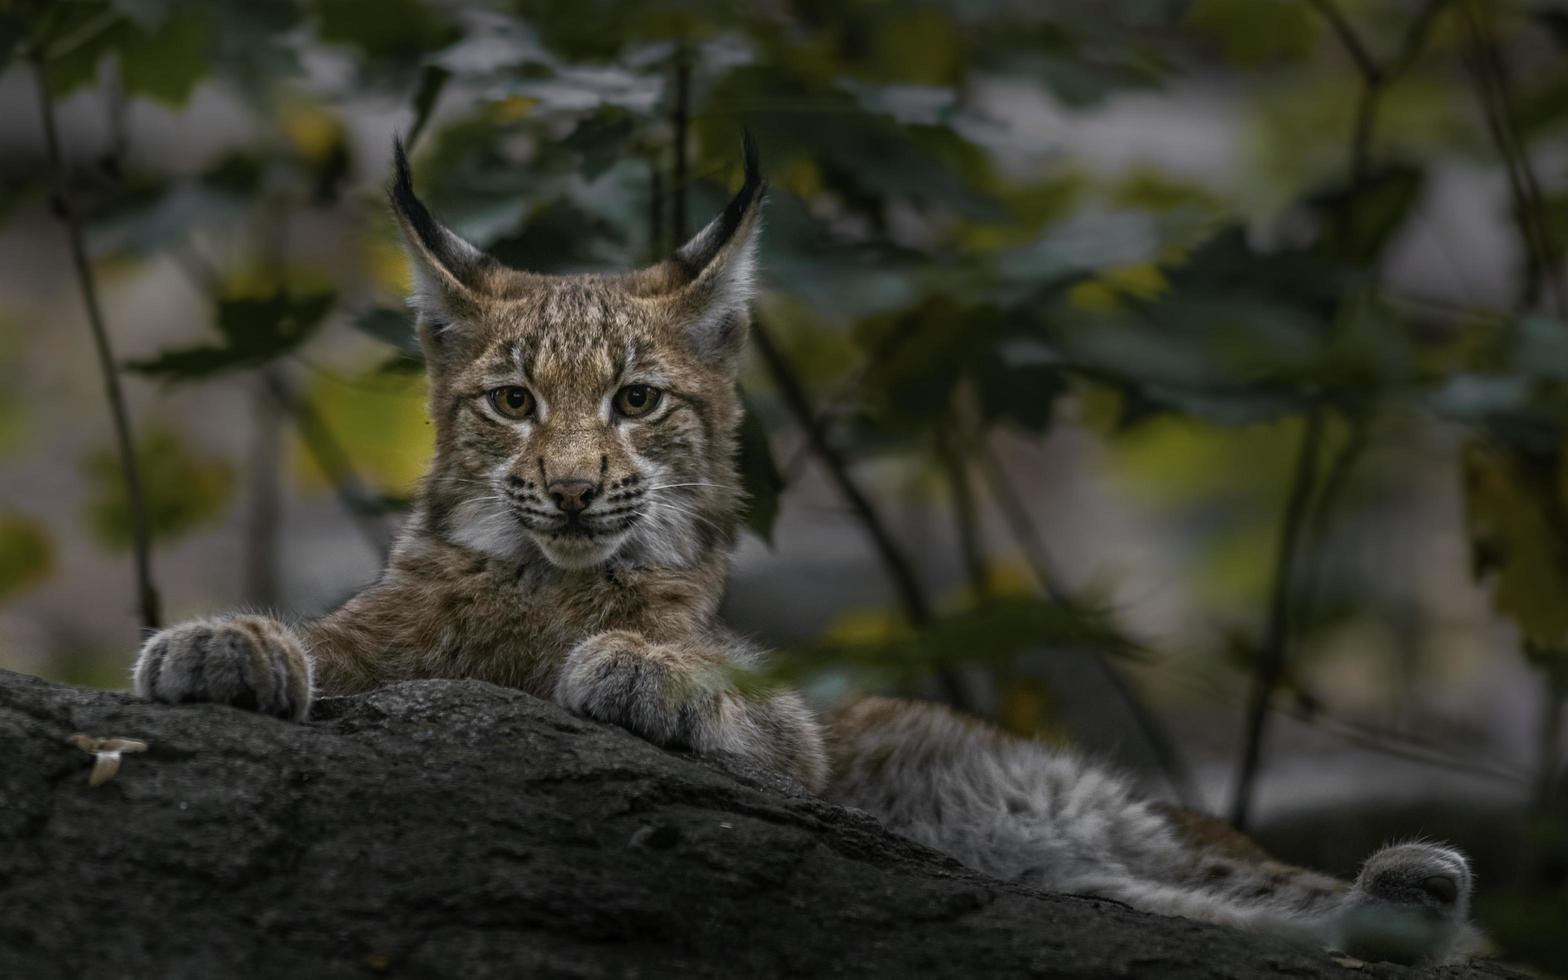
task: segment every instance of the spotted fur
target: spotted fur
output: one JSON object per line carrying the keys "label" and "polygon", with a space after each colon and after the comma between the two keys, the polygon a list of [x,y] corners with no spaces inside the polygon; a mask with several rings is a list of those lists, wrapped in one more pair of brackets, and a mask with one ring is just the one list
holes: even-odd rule
{"label": "spotted fur", "polygon": [[[1146,801],[1123,779],[1072,754],[1017,740],[939,707],[880,699],[859,701],[833,720],[830,760],[821,728],[796,693],[738,680],[762,655],[716,619],[741,497],[734,459],[740,412],[734,373],[746,330],[763,187],[749,141],[745,184],[723,213],[665,263],[626,275],[541,276],[509,269],[439,224],[418,198],[400,147],[391,196],[412,260],[419,338],[427,360],[436,452],[416,506],[379,581],[320,620],[290,626],[260,615],[200,621],[160,632],[144,645],[133,675],[138,693],[167,702],[215,701],[303,720],[313,692],[341,695],[404,679],[463,676],[521,688],[664,745],[748,756],[993,876],[1393,959],[1434,962],[1467,953],[1476,938],[1465,922],[1471,884],[1464,856],[1434,844],[1403,845],[1376,853],[1353,885],[1274,862],[1249,841],[1209,819]],[[646,413],[621,411],[618,394],[631,385],[661,393]]]}

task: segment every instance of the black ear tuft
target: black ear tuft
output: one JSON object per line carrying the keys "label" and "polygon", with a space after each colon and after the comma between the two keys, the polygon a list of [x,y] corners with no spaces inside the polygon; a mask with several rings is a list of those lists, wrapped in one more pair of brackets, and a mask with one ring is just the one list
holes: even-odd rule
{"label": "black ear tuft", "polygon": [[694,278],[714,260],[718,254],[734,237],[736,232],[766,191],[766,183],[761,173],[760,158],[756,143],[748,129],[743,131],[744,181],[740,189],[717,218],[675,253],[674,260],[690,278]]}
{"label": "black ear tuft", "polygon": [[761,190],[763,184],[760,165],[760,154],[755,140],[749,129],[742,129],[744,172],[744,186],[751,187]]}
{"label": "black ear tuft", "polygon": [[441,254],[442,235],[440,227],[413,189],[411,169],[402,140],[399,136],[394,136],[393,144],[394,156],[394,175],[388,190],[389,199],[394,209],[404,220],[426,249],[437,255]]}

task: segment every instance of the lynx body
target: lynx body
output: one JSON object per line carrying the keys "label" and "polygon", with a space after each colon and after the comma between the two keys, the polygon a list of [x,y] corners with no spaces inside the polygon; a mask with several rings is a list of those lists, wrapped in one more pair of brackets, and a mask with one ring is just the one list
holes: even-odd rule
{"label": "lynx body", "polygon": [[438,223],[415,195],[401,147],[391,197],[412,260],[419,338],[426,358],[437,447],[418,502],[379,581],[323,619],[296,625],[249,614],[180,625],[149,638],[133,671],[138,693],[167,702],[217,701],[303,721],[314,693],[347,694],[398,679],[466,677],[521,688],[664,745],[740,754],[791,774],[809,789],[877,814],[888,826],[996,877],[1119,900],[1139,909],[1237,926],[1380,958],[1436,962],[1469,952],[1477,938],[1466,922],[1471,881],[1466,858],[1449,848],[1424,843],[1387,848],[1370,858],[1354,885],[1278,863],[1214,821],[1146,801],[1112,773],[933,706],[881,699],[856,702],[824,729],[793,691],[736,684],[736,672],[760,663],[760,653],[716,622],[741,497],[734,459],[740,411],[734,379],[748,324],[763,187],[749,140],[744,185],[722,214],[664,263],[626,275],[542,276],[506,268]]}

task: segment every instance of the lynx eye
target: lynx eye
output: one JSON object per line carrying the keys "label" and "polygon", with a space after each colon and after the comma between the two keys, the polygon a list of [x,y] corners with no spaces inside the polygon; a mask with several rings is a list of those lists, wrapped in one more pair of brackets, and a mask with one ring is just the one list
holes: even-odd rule
{"label": "lynx eye", "polygon": [[505,417],[513,419],[523,419],[532,414],[534,407],[534,398],[526,388],[514,385],[498,387],[487,392],[489,400],[496,411]]}
{"label": "lynx eye", "polygon": [[644,416],[651,412],[658,404],[662,396],[661,390],[646,384],[631,384],[620,389],[615,396],[614,403],[616,409],[622,416],[633,418]]}

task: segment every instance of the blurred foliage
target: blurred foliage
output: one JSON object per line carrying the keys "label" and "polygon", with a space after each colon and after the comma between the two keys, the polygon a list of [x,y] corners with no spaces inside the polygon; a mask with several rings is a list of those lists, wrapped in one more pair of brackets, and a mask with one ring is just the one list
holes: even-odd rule
{"label": "blurred foliage", "polygon": [[46,531],[36,520],[19,513],[0,513],[0,600],[48,578],[54,563],[54,546]]}
{"label": "blurred foliage", "polygon": [[[427,418],[425,385],[423,375],[382,371],[358,377],[319,376],[303,395],[328,428],[354,450],[354,456],[368,481],[382,493],[395,496],[410,494],[426,469],[435,438]],[[310,489],[324,489],[330,485],[331,476],[323,472],[307,446],[296,440],[291,453],[293,467]]]}
{"label": "blurred foliage", "polygon": [[[196,453],[174,430],[155,428],[145,433],[136,448],[143,478],[149,530],[154,539],[169,539],[186,533],[219,516],[233,495],[236,469],[226,459]],[[132,537],[130,510],[118,459],[113,449],[94,451],[83,461],[82,468],[91,496],[85,514],[94,536],[106,546],[119,550],[130,548]]]}
{"label": "blurred foliage", "polygon": [[[616,269],[658,258],[715,212],[735,181],[741,128],[759,140],[772,186],[761,256],[769,292],[758,308],[828,441],[864,480],[898,473],[932,510],[952,511],[960,539],[997,514],[966,514],[961,478],[980,477],[995,434],[1041,441],[1067,425],[1093,436],[1101,465],[1180,534],[1211,662],[1262,677],[1277,657],[1282,700],[1320,710],[1300,668],[1352,635],[1378,637],[1391,664],[1422,655],[1408,577],[1380,573],[1345,542],[1371,540],[1441,480],[1461,494],[1474,569],[1554,698],[1568,692],[1568,461],[1567,188],[1533,163],[1553,159],[1568,124],[1568,16],[1551,0],[1404,2],[1400,0],[1106,0],[1093,4],[974,2],[561,2],[450,4],[426,0],[81,0],[0,2],[0,56],[13,72],[39,61],[54,99],[93,98],[109,108],[111,139],[79,154],[66,183],[100,261],[173,260],[210,302],[209,336],[129,363],[140,374],[207,393],[262,372],[299,381],[300,417],[317,418],[376,492],[407,494],[430,451],[418,349],[402,298],[408,275],[381,204],[386,158],[355,153],[386,135],[368,121],[395,109],[426,199],[458,231],[506,261],[541,271]],[[1050,730],[1052,693],[1017,667],[1024,651],[1069,644],[1111,657],[1156,656],[1128,638],[1110,605],[1072,594],[1036,567],[1026,589],[990,574],[982,553],[961,601],[858,610],[781,662],[792,674],[905,688],[959,669],[1002,681],[994,716],[1013,730]],[[1517,236],[1510,281],[1486,283],[1486,302],[1415,295],[1389,272],[1438,232],[1426,217],[1458,172],[1479,170],[1509,195],[1496,217]],[[1175,93],[1194,104],[1194,160],[1101,165],[997,112],[1007,101],[1040,102],[1039,125],[1117,111],[1125,128]],[[153,529],[163,537],[196,527],[226,506],[234,466],[196,453],[169,427],[143,440]],[[770,438],[808,422],[777,376],[750,370],[742,458],[753,531],[771,540],[797,467],[774,460]],[[246,118],[246,131],[197,164],[168,164],[156,147],[127,145],[126,100],[176,110],[204,97]],[[1495,908],[1497,932],[1545,961],[1568,954],[1540,929],[1562,883]],[[22,517],[0,526],[0,592],[45,574],[49,539]],[[109,455],[88,462],[93,532],[116,548],[129,537],[123,485]],[[0,160],[0,221],[47,183],[33,160]],[[1365,457],[1438,437],[1463,448],[1392,474],[1365,465]],[[346,479],[323,459],[318,432],[293,454],[306,483]],[[1215,105],[1243,125],[1215,136],[1200,117]],[[1015,522],[992,536],[1028,553],[1032,530]],[[319,233],[347,216],[361,232],[347,243]],[[0,387],[0,443],[19,412]]]}

